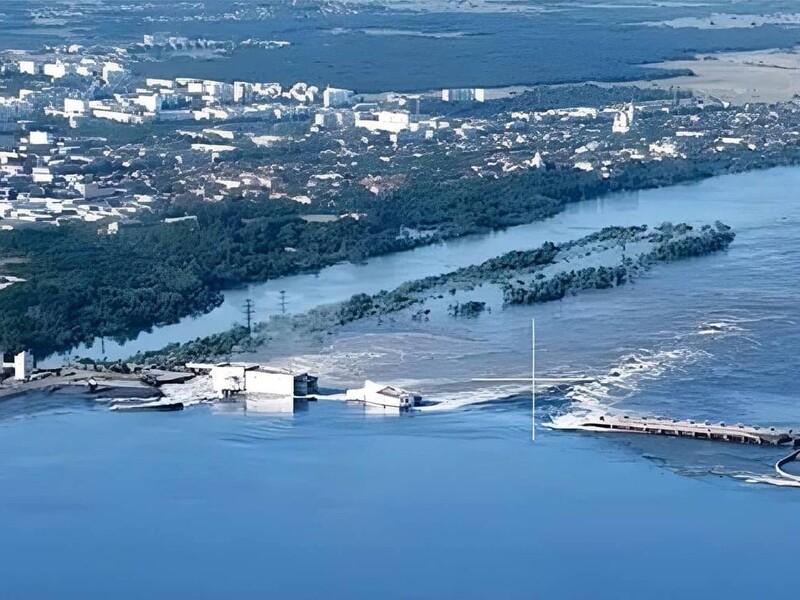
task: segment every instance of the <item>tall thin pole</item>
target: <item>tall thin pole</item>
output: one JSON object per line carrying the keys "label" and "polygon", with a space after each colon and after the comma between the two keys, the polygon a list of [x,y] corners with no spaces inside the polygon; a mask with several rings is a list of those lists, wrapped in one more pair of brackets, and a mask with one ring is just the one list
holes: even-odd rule
{"label": "tall thin pole", "polygon": [[252,317],[254,312],[254,308],[253,301],[248,297],[245,302],[244,309],[247,325],[247,329],[249,335],[252,330]]}
{"label": "tall thin pole", "polygon": [[280,294],[280,302],[281,312],[284,316],[286,313],[286,291],[281,289]]}
{"label": "tall thin pole", "polygon": [[535,441],[536,430],[535,423],[536,402],[535,398],[536,392],[536,379],[535,370],[536,364],[535,355],[535,319],[531,319],[531,375],[532,397],[532,412],[531,421],[532,425],[531,434],[532,441]]}

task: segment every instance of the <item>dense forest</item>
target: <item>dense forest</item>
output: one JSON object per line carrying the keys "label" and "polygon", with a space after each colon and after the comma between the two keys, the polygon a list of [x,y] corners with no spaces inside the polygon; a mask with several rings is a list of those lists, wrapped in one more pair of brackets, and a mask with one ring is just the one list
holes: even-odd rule
{"label": "dense forest", "polygon": [[[350,203],[367,214],[359,219],[347,217],[326,223],[311,223],[301,218],[305,208],[288,201],[234,201],[172,205],[163,215],[196,214],[196,223],[165,224],[157,218],[137,226],[123,227],[117,236],[98,235],[96,225],[72,224],[54,228],[20,228],[0,234],[0,262],[3,274],[25,278],[0,292],[0,347],[10,349],[31,348],[38,356],[66,349],[101,336],[124,340],[151,326],[173,322],[186,315],[206,311],[221,301],[221,291],[234,286],[317,269],[343,261],[356,261],[457,236],[529,222],[555,214],[568,202],[597,197],[609,192],[670,185],[723,173],[797,162],[798,157],[785,152],[773,155],[710,156],[704,161],[667,160],[645,164],[630,163],[605,180],[597,174],[566,170],[531,171],[494,180],[474,178],[440,181],[422,175],[388,197],[367,206],[362,195]],[[344,198],[339,210],[350,208]]]}

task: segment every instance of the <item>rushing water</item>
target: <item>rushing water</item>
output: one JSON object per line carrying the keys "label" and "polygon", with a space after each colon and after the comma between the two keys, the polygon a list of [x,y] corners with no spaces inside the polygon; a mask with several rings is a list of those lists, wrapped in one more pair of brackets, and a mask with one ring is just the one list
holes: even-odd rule
{"label": "rushing water", "polygon": [[[0,405],[0,532],[6,548],[0,567],[5,597],[252,597],[630,597],[762,597],[784,591],[793,572],[796,490],[744,482],[769,474],[781,450],[685,440],[567,433],[543,428],[550,419],[593,408],[766,425],[800,426],[796,393],[799,365],[800,169],[777,169],[577,204],[547,222],[374,260],[363,266],[339,265],[319,274],[275,282],[227,297],[230,314],[250,294],[265,313],[277,306],[277,291],[287,289],[293,311],[478,261],[510,249],[578,237],[603,225],[723,220],[736,228],[737,239],[726,253],[659,266],[631,285],[532,307],[502,308],[487,289],[473,292],[492,301],[492,311],[475,319],[454,320],[435,302],[428,323],[401,316],[380,323],[358,323],[291,358],[315,371],[333,388],[368,378],[402,383],[443,404],[406,417],[371,416],[354,407],[323,401],[288,416],[267,416],[202,405],[174,414],[124,414],[109,412],[106,405],[57,395],[18,398]],[[523,386],[476,384],[472,377],[526,376],[530,368],[530,319],[537,322],[537,369],[540,375],[581,374],[597,380],[563,393],[542,394],[538,401],[536,442],[531,442],[531,407]],[[194,337],[224,326],[219,318],[184,322]],[[151,334],[169,342],[167,327]],[[266,353],[281,354],[279,341]]]}

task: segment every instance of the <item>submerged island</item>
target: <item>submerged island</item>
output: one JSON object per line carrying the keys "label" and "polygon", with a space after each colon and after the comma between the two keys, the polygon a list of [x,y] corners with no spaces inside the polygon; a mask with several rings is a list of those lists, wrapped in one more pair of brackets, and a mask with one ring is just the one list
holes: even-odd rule
{"label": "submerged island", "polygon": [[358,321],[369,319],[379,320],[391,315],[417,322],[427,320],[432,311],[444,311],[453,318],[477,317],[488,308],[483,296],[493,293],[501,298],[500,308],[554,301],[590,291],[620,287],[643,276],[657,265],[711,254],[725,250],[735,240],[735,232],[720,221],[696,227],[685,223],[651,226],[608,227],[579,239],[560,244],[546,242],[535,249],[509,252],[481,263],[440,275],[407,282],[391,291],[382,291],[375,294],[357,294],[345,301],[322,306],[297,315],[273,317],[267,321],[256,323],[251,329],[241,326],[183,344],[172,344],[158,351],[140,353],[130,358],[131,363],[157,365],[164,368],[181,368],[187,361],[228,359],[232,355],[269,345],[273,340],[322,334]]}

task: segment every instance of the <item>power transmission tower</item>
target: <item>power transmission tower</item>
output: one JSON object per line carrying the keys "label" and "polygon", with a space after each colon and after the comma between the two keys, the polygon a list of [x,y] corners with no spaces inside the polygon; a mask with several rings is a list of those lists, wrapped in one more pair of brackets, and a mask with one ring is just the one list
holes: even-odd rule
{"label": "power transmission tower", "polygon": [[249,298],[247,298],[243,309],[246,317],[247,329],[249,335],[252,330],[252,319],[254,312],[254,306],[253,301]]}
{"label": "power transmission tower", "polygon": [[284,316],[286,313],[286,291],[281,289],[280,294],[280,302],[281,312]]}

